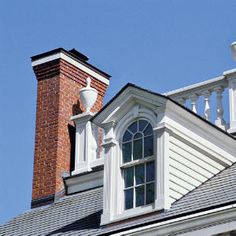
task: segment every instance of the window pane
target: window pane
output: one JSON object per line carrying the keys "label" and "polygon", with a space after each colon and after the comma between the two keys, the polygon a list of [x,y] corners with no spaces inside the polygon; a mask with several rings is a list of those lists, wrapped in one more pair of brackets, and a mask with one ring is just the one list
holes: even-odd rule
{"label": "window pane", "polygon": [[123,163],[130,162],[131,160],[131,153],[132,143],[130,142],[128,143],[126,143],[122,145],[123,161]]}
{"label": "window pane", "polygon": [[143,120],[139,120],[139,131],[143,131],[143,130],[146,126],[148,123],[147,121]]}
{"label": "window pane", "polygon": [[125,190],[125,209],[128,209],[133,208],[133,189],[127,189],[129,190]]}
{"label": "window pane", "polygon": [[133,183],[134,173],[134,167],[128,167],[130,168],[125,168],[124,171],[124,178],[125,188],[130,187],[134,185]]}
{"label": "window pane", "polygon": [[133,133],[136,133],[137,131],[137,121],[133,123],[127,128]]}
{"label": "window pane", "polygon": [[140,186],[135,188],[136,194],[136,207],[144,205],[144,186]]}
{"label": "window pane", "polygon": [[132,139],[132,134],[127,130],[124,135],[123,138],[123,142],[124,142],[128,141]]}
{"label": "window pane", "polygon": [[149,204],[154,202],[154,183],[150,183],[152,184],[147,184],[146,187],[146,204]]}
{"label": "window pane", "polygon": [[144,182],[144,164],[139,165],[135,166],[135,183],[136,185],[143,184]]}
{"label": "window pane", "polygon": [[145,137],[144,140],[144,157],[152,156],[153,154],[153,135],[151,136]]}
{"label": "window pane", "polygon": [[134,160],[141,159],[142,157],[142,139],[137,139],[139,140],[134,140],[133,143],[133,158]]}
{"label": "window pane", "polygon": [[146,165],[146,182],[154,181],[155,176],[154,175],[155,171],[154,170],[154,162],[152,161],[153,162],[148,162]]}
{"label": "window pane", "polygon": [[142,138],[142,133],[137,133],[134,135],[134,139]]}
{"label": "window pane", "polygon": [[144,132],[145,137],[147,135],[151,135],[153,132],[152,126],[149,124],[148,125],[145,129]]}

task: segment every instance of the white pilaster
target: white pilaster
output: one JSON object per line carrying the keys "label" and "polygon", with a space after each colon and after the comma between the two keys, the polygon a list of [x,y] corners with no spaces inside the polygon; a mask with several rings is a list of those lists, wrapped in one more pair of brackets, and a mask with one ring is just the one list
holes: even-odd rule
{"label": "white pilaster", "polygon": [[169,199],[169,133],[170,131],[163,125],[163,127],[154,128],[156,142],[155,140],[154,145],[155,146],[157,150],[156,151],[157,156],[156,157],[156,193],[155,208],[156,210],[161,209],[169,209],[171,205],[171,203]]}
{"label": "white pilaster", "polygon": [[93,116],[93,114],[89,112],[90,113],[84,113],[77,116],[73,117],[72,118],[76,125],[76,137],[75,158],[75,167],[73,172],[72,173],[73,175],[85,172],[91,171],[91,168],[90,163],[97,159],[96,158],[97,143],[92,131],[92,124],[90,120]]}
{"label": "white pilaster", "polygon": [[103,213],[101,217],[101,223],[102,225],[107,223],[113,219],[114,211],[114,196],[115,192],[114,185],[115,178],[114,174],[116,171],[114,170],[115,166],[114,167],[115,163],[114,156],[116,142],[114,138],[114,124],[115,123],[111,122],[109,123],[104,125],[103,127],[105,132],[105,136],[102,145],[104,149],[104,175],[103,196]]}

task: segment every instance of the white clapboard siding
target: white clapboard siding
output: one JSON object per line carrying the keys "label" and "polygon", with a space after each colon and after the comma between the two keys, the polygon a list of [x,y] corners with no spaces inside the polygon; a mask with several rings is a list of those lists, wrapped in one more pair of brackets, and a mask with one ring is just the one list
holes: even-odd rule
{"label": "white clapboard siding", "polygon": [[224,166],[208,157],[200,152],[181,141],[172,136],[170,142],[170,149],[175,151],[183,155],[187,158],[191,158],[191,160],[195,162],[201,164],[199,165],[204,166],[211,171],[216,174],[219,171],[225,168],[224,167]]}
{"label": "white clapboard siding", "polygon": [[179,176],[177,177],[183,180],[189,184],[191,184],[196,187],[200,185],[201,183],[201,182],[193,178],[187,174],[179,170],[174,166],[170,165],[172,164],[170,162],[169,169],[169,176]]}
{"label": "white clapboard siding", "polygon": [[184,195],[189,192],[189,191],[180,185],[174,182],[170,181],[169,184],[169,188],[175,190],[173,191],[179,190],[177,192],[182,195]]}
{"label": "white clapboard siding", "polygon": [[172,189],[169,189],[170,194],[171,198],[176,200],[180,199],[183,195]]}
{"label": "white clapboard siding", "polygon": [[185,189],[189,191],[193,190],[196,186],[197,185],[194,185],[190,183],[189,184],[186,180],[182,179],[178,176],[173,175],[173,173],[170,173],[169,178],[170,182],[171,182],[175,183],[181,186]]}
{"label": "white clapboard siding", "polygon": [[170,158],[182,164],[188,168],[194,171],[207,178],[210,178],[214,173],[211,172],[206,170],[205,168],[200,166],[200,165],[195,164],[194,162],[190,161],[186,158],[181,155],[176,153],[171,150],[170,151]]}
{"label": "white clapboard siding", "polygon": [[172,136],[171,135],[169,146],[169,199],[171,203],[179,199],[186,194],[203,183],[210,178],[225,168],[224,166],[209,157],[205,154],[200,152],[200,151],[195,149],[182,141]]}
{"label": "white clapboard siding", "polygon": [[200,173],[199,174],[198,170],[194,170],[190,168],[183,163],[183,164],[175,160],[171,157],[169,161],[170,165],[177,167],[176,168],[184,173],[185,173],[190,176],[194,179],[195,179],[202,183],[203,182],[207,180],[208,178],[204,176]]}

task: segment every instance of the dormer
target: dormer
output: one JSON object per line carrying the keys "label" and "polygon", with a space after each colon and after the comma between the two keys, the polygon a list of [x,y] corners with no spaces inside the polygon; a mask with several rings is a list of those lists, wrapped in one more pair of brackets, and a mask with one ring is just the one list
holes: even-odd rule
{"label": "dormer", "polygon": [[127,84],[104,108],[91,119],[91,122],[104,129],[104,136],[102,141],[102,145],[104,149],[103,210],[101,221],[102,225],[149,213],[166,210],[170,208],[173,203],[192,190],[197,187],[222,170],[236,161],[235,154],[235,141],[233,137],[171,99],[162,95],[148,91],[131,84]]}

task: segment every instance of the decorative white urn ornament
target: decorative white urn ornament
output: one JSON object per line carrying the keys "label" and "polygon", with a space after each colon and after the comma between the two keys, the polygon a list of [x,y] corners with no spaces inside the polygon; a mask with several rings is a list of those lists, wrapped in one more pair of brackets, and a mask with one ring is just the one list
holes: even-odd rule
{"label": "decorative white urn ornament", "polygon": [[234,60],[236,61],[236,41],[231,44],[231,49],[232,55]]}
{"label": "decorative white urn ornament", "polygon": [[89,113],[91,109],[95,103],[97,99],[97,97],[98,91],[90,86],[91,82],[91,78],[89,76],[86,80],[87,84],[85,88],[80,89],[79,93],[80,97],[80,101],[81,101],[83,105],[86,110],[86,111],[84,112]]}

